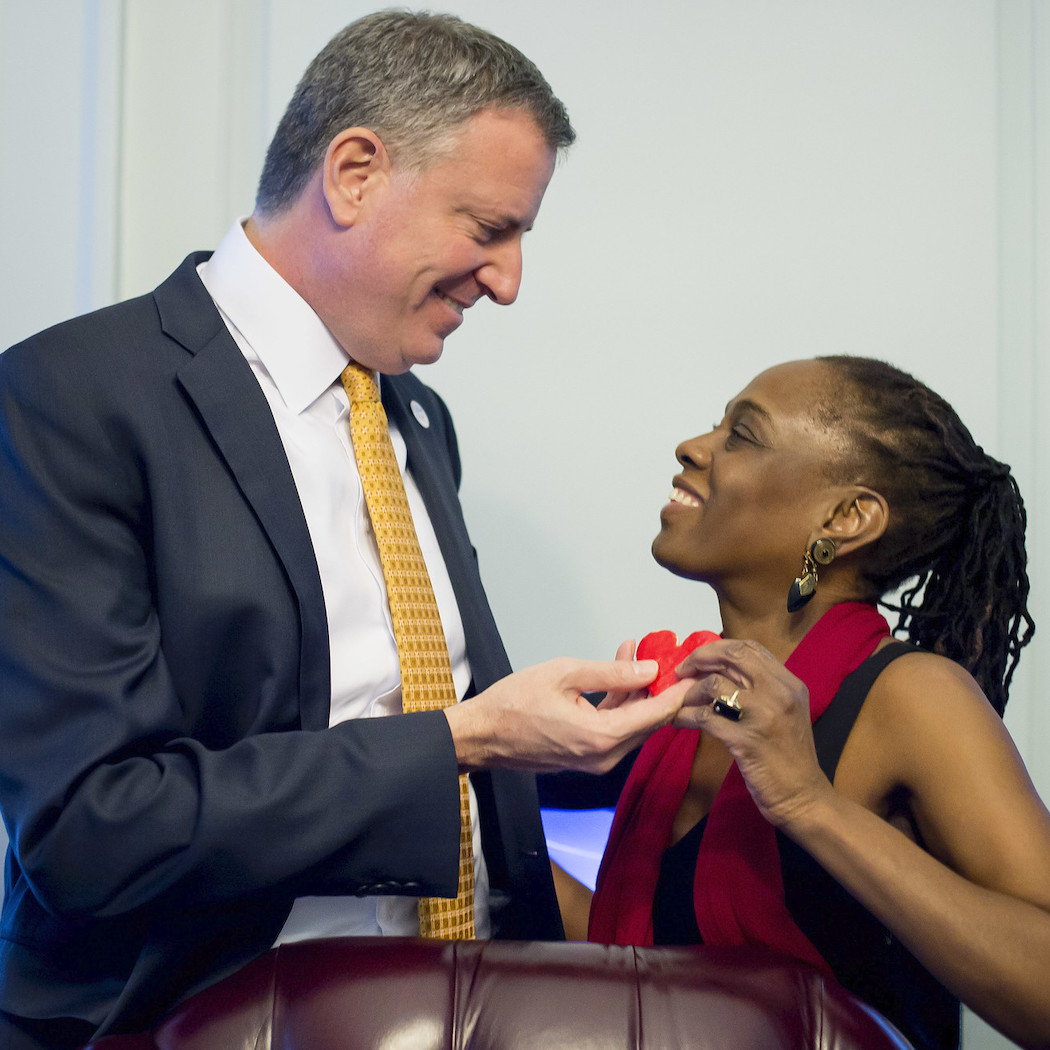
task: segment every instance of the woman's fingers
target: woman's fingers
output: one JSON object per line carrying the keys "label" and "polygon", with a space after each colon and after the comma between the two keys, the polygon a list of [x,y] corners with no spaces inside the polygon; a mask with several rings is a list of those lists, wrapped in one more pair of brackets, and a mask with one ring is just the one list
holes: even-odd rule
{"label": "woman's fingers", "polygon": [[696,677],[673,724],[700,729],[721,741],[729,749],[761,812],[775,824],[797,809],[801,801],[826,786],[826,779],[819,772],[812,740],[809,710],[808,688],[758,643],[734,640],[714,643],[692,653],[677,670]]}
{"label": "woman's fingers", "polygon": [[715,672],[740,684],[745,684],[753,675],[762,673],[763,669],[783,667],[761,644],[748,640],[731,639],[717,641],[693,650],[675,670],[679,677],[702,678]]}

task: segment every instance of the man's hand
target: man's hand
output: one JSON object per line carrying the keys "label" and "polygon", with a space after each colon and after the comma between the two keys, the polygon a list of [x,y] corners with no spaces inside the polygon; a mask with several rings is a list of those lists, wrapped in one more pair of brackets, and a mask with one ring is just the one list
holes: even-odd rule
{"label": "man's hand", "polygon": [[[562,658],[528,668],[503,679],[469,701],[444,709],[454,739],[460,771],[499,767],[551,772],[571,769],[597,773],[605,772],[656,730],[672,721],[693,681],[687,678],[652,698],[637,694],[657,677],[657,661],[633,661],[591,662]],[[606,690],[633,698],[614,707],[594,708],[581,693]]]}

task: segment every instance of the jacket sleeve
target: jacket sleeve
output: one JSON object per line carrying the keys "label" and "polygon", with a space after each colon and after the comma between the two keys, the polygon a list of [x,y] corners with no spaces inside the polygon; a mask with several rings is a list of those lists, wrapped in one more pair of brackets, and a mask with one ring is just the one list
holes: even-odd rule
{"label": "jacket sleeve", "polygon": [[[174,393],[135,374],[118,374],[74,337],[83,325],[0,354],[0,798],[16,868],[46,909],[69,918],[113,917],[164,902],[208,905],[278,887],[287,894],[455,893],[457,872],[458,802],[455,754],[442,713],[351,721],[328,729],[302,730],[294,676],[286,668],[300,653],[294,596],[262,541],[231,521],[226,535],[193,536],[203,516],[225,513],[201,504],[237,496],[230,481],[197,490],[164,474],[165,493],[149,468],[161,462],[166,441],[172,461],[187,454],[165,413],[144,402],[177,403]],[[183,532],[158,520],[180,499],[187,510]],[[231,604],[229,592],[241,580],[255,590],[250,604]],[[190,451],[199,463],[219,460],[200,437]],[[194,552],[228,544],[202,568]],[[104,343],[105,319],[93,321],[92,341]],[[180,555],[187,563],[181,578],[173,563]],[[223,470],[212,462],[209,479]]]}

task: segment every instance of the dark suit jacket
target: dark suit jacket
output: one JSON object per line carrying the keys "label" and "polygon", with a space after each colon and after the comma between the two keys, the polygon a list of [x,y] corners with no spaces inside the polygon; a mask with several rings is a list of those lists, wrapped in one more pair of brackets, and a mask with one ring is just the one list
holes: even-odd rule
{"label": "dark suit jacket", "polygon": [[[265,398],[194,271],[204,255],[192,256],[154,293],[57,326],[0,355],[0,797],[11,840],[0,944],[0,1010],[32,1017],[74,1015],[112,1032],[140,1027],[174,1001],[269,948],[297,895],[396,893],[454,895],[457,875],[458,797],[452,740],[442,713],[357,720],[329,728],[329,654],[325,609],[312,546],[289,467]],[[433,521],[459,604],[477,691],[509,672],[456,497],[460,468],[452,422],[442,400],[409,373],[384,382],[386,409],[407,440],[408,461]],[[498,935],[541,939],[561,936],[532,777],[508,772],[475,775]],[[431,424],[423,429],[408,408],[413,399],[423,405]]]}

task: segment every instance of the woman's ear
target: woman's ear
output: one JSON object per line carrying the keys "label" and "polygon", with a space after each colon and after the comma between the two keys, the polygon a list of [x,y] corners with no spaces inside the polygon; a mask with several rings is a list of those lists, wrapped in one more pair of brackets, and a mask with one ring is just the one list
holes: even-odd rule
{"label": "woman's ear", "polygon": [[878,540],[886,530],[889,520],[889,510],[887,502],[883,496],[874,490],[863,487],[852,487],[843,494],[824,523],[825,535],[834,540],[838,555],[849,553]]}
{"label": "woman's ear", "polygon": [[334,223],[342,227],[349,227],[357,222],[366,198],[389,181],[390,158],[382,142],[375,133],[365,128],[355,127],[343,130],[331,140],[325,155],[322,170],[322,187],[327,207]]}

